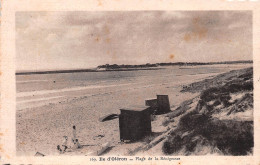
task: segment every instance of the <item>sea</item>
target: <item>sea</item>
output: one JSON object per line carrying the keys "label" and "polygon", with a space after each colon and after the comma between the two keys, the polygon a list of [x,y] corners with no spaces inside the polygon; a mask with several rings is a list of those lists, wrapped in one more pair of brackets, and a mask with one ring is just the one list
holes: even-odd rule
{"label": "sea", "polygon": [[173,87],[179,85],[183,85],[190,82],[198,81],[202,79],[232,70],[240,69],[253,66],[250,64],[220,64],[218,65],[208,65],[186,66],[176,66],[160,67],[154,70],[145,70],[123,71],[114,71],[92,72],[81,72],[63,73],[41,74],[16,75],[16,94],[17,110],[21,111],[25,109],[32,108],[49,104],[54,104],[66,100],[85,97],[89,97],[121,89],[125,89],[127,94],[127,89],[136,88],[142,88],[161,85],[168,85]]}

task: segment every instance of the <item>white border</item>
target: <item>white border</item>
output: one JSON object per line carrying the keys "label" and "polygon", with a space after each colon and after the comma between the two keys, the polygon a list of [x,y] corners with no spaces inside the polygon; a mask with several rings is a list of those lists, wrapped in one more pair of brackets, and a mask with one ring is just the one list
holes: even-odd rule
{"label": "white border", "polygon": [[[15,81],[15,11],[92,11],[115,10],[119,11],[126,10],[207,10],[251,10],[253,13],[253,45],[254,75],[254,135],[255,139],[254,152],[253,156],[243,156],[239,157],[227,156],[177,156],[182,159],[179,161],[146,161],[141,164],[201,164],[231,164],[242,165],[260,164],[260,146],[259,142],[260,138],[259,134],[260,118],[260,99],[259,93],[260,89],[260,32],[260,2],[258,1],[253,2],[249,1],[239,1],[211,0],[206,1],[198,0],[133,0],[129,1],[123,0],[90,0],[86,1],[80,0],[7,0],[2,2],[2,14],[1,37],[1,99],[0,124],[2,136],[1,137],[0,145],[3,151],[1,155],[3,163],[18,164],[93,164],[106,164],[110,163],[117,164],[122,164],[125,162],[90,162],[89,157],[83,156],[62,156],[56,157],[52,156],[48,157],[17,157],[15,153],[16,148],[15,141],[16,136],[15,133],[15,113],[16,109],[15,102],[16,97],[15,88],[16,90]],[[124,163],[127,164],[139,164],[142,162],[130,161]]]}

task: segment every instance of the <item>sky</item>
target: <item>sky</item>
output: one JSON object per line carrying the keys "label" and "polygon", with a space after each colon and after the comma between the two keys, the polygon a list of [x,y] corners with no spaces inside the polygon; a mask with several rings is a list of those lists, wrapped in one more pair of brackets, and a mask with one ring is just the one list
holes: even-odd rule
{"label": "sky", "polygon": [[251,11],[76,11],[78,12],[71,11],[67,12],[16,12],[16,70],[42,70],[73,69],[90,68],[105,64],[138,64],[168,62],[210,62],[240,60],[252,60],[252,15]]}

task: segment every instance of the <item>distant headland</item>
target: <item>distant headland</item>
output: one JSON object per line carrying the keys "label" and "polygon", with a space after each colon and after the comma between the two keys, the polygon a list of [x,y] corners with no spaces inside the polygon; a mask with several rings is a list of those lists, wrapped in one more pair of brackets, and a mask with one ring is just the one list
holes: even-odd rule
{"label": "distant headland", "polygon": [[164,69],[160,67],[167,66],[188,66],[207,65],[226,64],[238,64],[253,63],[253,61],[251,60],[245,60],[241,61],[233,61],[213,62],[177,62],[161,63],[149,64],[151,63],[136,65],[127,65],[121,64],[123,65],[114,64],[110,65],[112,64],[99,65],[98,67],[90,69],[78,69],[62,70],[58,70],[38,71],[18,71],[17,70],[16,75],[20,75],[39,74],[49,74],[64,73],[83,72],[94,72],[113,71],[124,71],[143,70],[153,70]]}

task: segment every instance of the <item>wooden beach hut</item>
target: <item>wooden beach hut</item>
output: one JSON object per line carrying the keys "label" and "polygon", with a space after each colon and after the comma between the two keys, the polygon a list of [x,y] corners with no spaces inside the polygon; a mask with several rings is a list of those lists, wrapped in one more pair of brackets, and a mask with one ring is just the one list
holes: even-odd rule
{"label": "wooden beach hut", "polygon": [[167,113],[171,111],[170,106],[169,99],[168,95],[157,95],[157,99],[149,99],[145,100],[145,105],[150,107],[151,109],[151,114],[153,114],[158,115]]}
{"label": "wooden beach hut", "polygon": [[119,121],[120,137],[121,141],[129,140],[131,141],[135,141],[140,139],[146,136],[147,135],[151,134],[151,119],[150,112],[151,114],[150,107],[132,107],[130,108],[126,108],[120,109],[121,112],[119,116]]}
{"label": "wooden beach hut", "polygon": [[157,103],[158,105],[157,114],[162,114],[167,113],[171,111],[170,106],[169,99],[168,95],[157,95]]}

